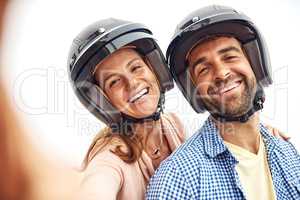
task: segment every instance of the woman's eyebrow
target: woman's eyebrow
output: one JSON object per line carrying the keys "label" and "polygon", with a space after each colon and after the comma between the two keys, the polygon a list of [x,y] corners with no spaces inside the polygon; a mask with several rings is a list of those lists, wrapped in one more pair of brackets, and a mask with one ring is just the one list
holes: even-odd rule
{"label": "woman's eyebrow", "polygon": [[134,62],[138,60],[140,60],[140,58],[135,58],[131,60],[126,64],[126,68],[127,68]]}
{"label": "woman's eyebrow", "polygon": [[[110,74],[106,77],[105,78],[102,83],[105,87],[105,82],[110,78],[118,74],[115,73],[112,73]],[[99,82],[101,82],[100,80]]]}

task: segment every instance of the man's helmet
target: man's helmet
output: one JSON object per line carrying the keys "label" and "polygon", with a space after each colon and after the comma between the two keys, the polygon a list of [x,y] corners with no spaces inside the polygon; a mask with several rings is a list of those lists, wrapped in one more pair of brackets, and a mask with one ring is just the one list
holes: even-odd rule
{"label": "man's helmet", "polygon": [[264,93],[261,87],[272,84],[271,69],[267,47],[263,38],[259,31],[249,17],[231,8],[223,6],[208,6],[195,11],[186,17],[176,28],[175,33],[167,50],[166,56],[172,75],[176,82],[179,88],[196,112],[201,113],[207,110],[206,109],[196,88],[192,81],[187,69],[186,57],[189,51],[202,40],[210,36],[231,36],[239,40],[248,58],[257,81],[258,85],[258,89],[253,107],[246,115],[235,118],[231,118],[230,116],[220,116],[216,117],[224,121],[247,121],[250,116],[257,110],[262,109],[262,104],[264,100]]}
{"label": "man's helmet", "polygon": [[173,82],[163,55],[151,32],[148,28],[141,24],[110,18],[108,19],[98,21],[85,28],[74,40],[69,54],[68,63],[68,71],[71,82],[76,95],[84,106],[99,119],[113,129],[113,131],[127,131],[129,125],[135,122],[141,122],[146,119],[136,119],[122,113],[113,106],[95,81],[93,73],[97,64],[115,51],[127,45],[134,46],[136,51],[146,58],[151,65],[152,69],[156,76],[160,86],[160,100],[156,113],[146,118],[157,120],[162,109],[162,105],[164,101],[164,93],[172,88],[173,88]]}

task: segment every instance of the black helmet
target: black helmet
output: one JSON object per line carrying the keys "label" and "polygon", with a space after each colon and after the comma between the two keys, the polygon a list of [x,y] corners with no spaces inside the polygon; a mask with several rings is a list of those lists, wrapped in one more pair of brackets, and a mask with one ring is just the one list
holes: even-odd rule
{"label": "black helmet", "polygon": [[133,122],[140,122],[145,119],[137,119],[127,116],[116,109],[105,96],[102,91],[97,85],[93,73],[97,64],[102,60],[117,50],[126,45],[135,46],[135,50],[145,57],[149,62],[159,82],[161,95],[158,107],[157,112],[147,118],[155,119],[159,118],[159,114],[162,109],[162,105],[164,100],[164,93],[172,88],[173,88],[173,82],[163,55],[151,32],[148,28],[141,24],[110,18],[108,19],[98,21],[85,28],[74,40],[70,50],[68,61],[68,71],[71,82],[76,95],[84,106],[99,119],[113,129],[113,131],[126,131],[125,128]]}
{"label": "black helmet", "polygon": [[[176,82],[179,88],[196,112],[201,113],[207,110],[202,102],[195,85],[193,83],[187,69],[186,55],[190,50],[202,40],[210,36],[226,35],[234,37],[239,40],[246,53],[257,81],[260,91],[256,92],[260,95],[254,99],[264,102],[264,93],[261,87],[272,84],[271,69],[267,47],[263,38],[259,31],[249,17],[229,7],[215,5],[202,8],[195,11],[186,17],[176,28],[175,33],[167,50],[166,56],[172,75]],[[227,119],[223,119],[223,121],[245,121],[254,113],[253,110],[245,116],[242,116],[237,119],[227,117]],[[262,103],[258,106],[257,110],[262,108]],[[254,102],[255,106],[258,102]]]}

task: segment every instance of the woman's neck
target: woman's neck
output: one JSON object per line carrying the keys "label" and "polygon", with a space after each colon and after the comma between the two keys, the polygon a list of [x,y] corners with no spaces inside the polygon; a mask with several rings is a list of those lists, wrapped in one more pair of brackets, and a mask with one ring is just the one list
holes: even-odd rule
{"label": "woman's neck", "polygon": [[133,129],[134,134],[135,134],[141,138],[142,138],[142,144],[145,146],[148,140],[155,140],[157,141],[153,141],[157,144],[161,143],[160,142],[162,131],[161,119],[160,119],[156,121],[146,121],[142,123],[134,124]]}

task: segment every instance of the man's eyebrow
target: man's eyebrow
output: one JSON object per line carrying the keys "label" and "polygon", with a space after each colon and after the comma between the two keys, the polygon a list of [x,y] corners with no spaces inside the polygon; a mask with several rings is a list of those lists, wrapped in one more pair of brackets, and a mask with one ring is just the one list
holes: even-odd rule
{"label": "man's eyebrow", "polygon": [[223,49],[219,50],[218,49],[218,54],[223,54],[227,52],[232,51],[239,52],[240,54],[241,50],[240,49],[234,46],[230,46]]}

